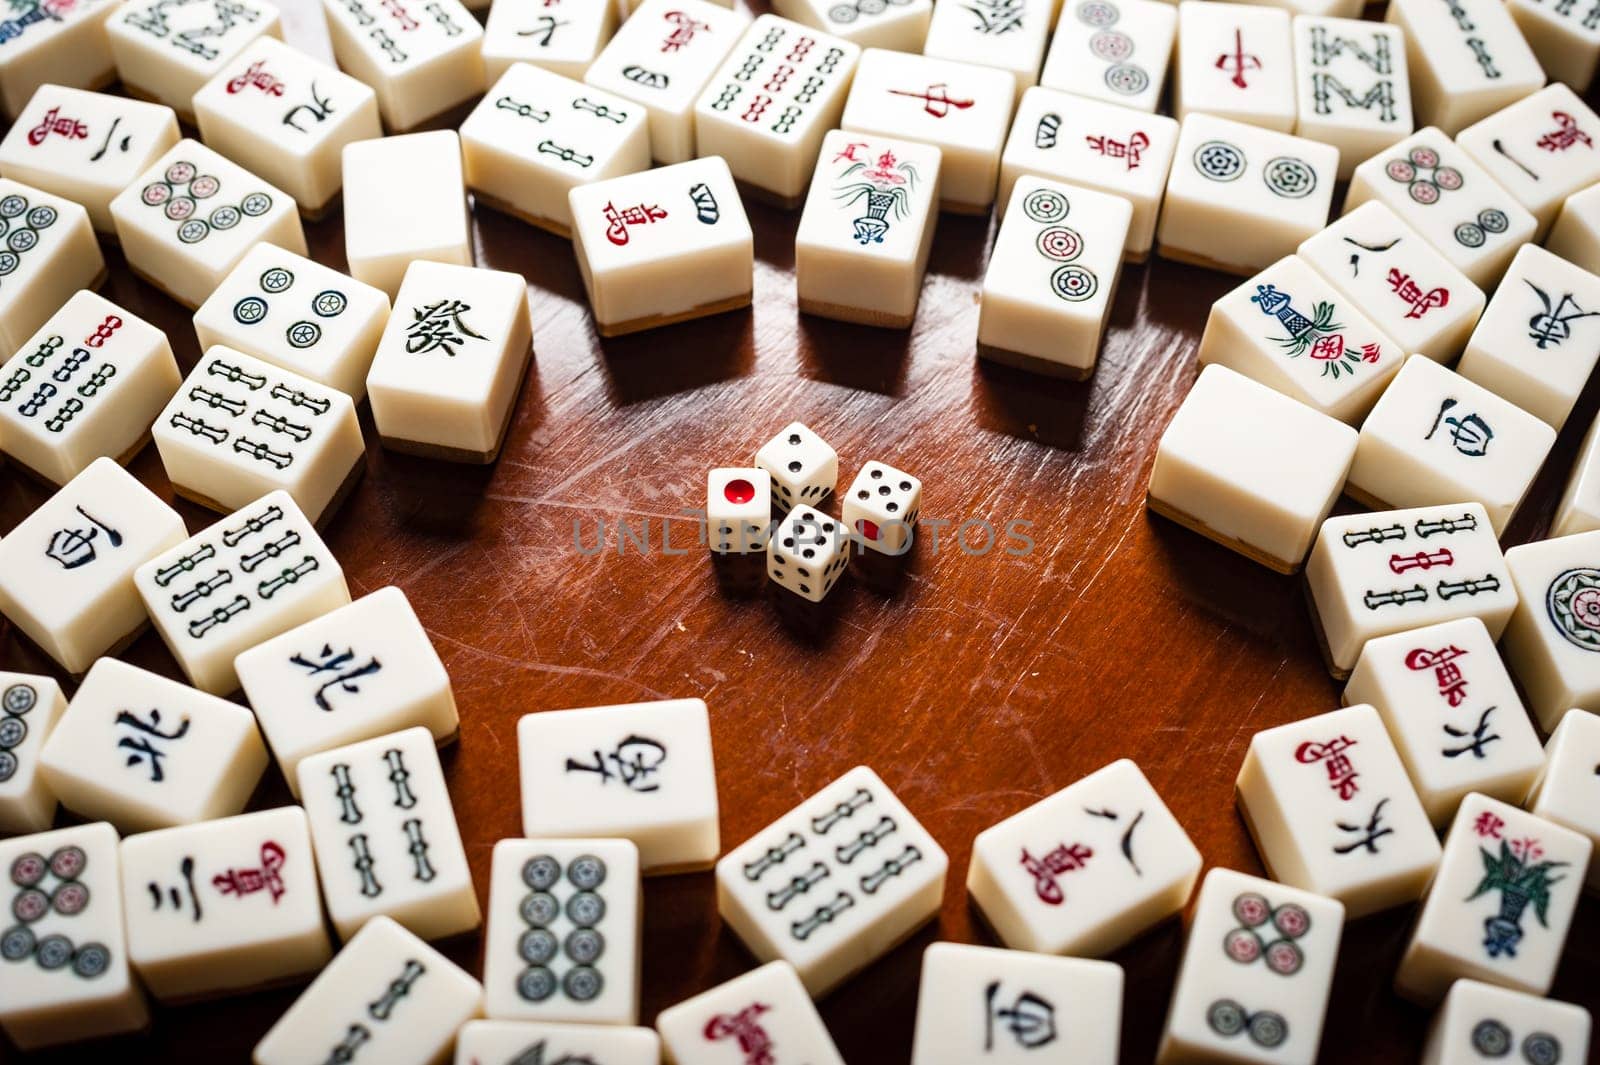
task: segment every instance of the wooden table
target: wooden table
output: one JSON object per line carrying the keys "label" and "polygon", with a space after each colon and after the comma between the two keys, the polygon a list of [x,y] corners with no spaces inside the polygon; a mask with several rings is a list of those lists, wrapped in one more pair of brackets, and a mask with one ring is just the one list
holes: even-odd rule
{"label": "wooden table", "polygon": [[[941,217],[915,328],[904,334],[797,315],[792,242],[797,216],[750,202],[757,263],[754,308],[614,341],[597,338],[568,243],[484,208],[474,211],[479,264],[528,277],[536,355],[499,463],[476,469],[384,453],[366,412],[367,475],[326,532],[355,597],[393,583],[408,594],[451,675],[462,718],[461,740],[443,759],[479,896],[485,902],[492,844],[521,832],[515,723],[525,712],[683,696],[704,697],[711,709],[726,850],[855,764],[871,764],[948,851],[952,865],[939,921],[820,1003],[823,1017],[851,1065],[900,1065],[908,1061],[922,950],[937,939],[988,943],[962,888],[974,834],[1119,757],[1137,761],[1212,865],[1258,874],[1263,870],[1234,805],[1233,782],[1253,732],[1337,707],[1339,690],[1319,662],[1301,586],[1145,512],[1144,495],[1156,440],[1196,375],[1194,355],[1210,304],[1239,279],[1159,260],[1124,270],[1096,375],[1077,385],[974,362],[979,289],[992,236],[990,220]],[[882,459],[924,479],[923,526],[941,523],[936,551],[927,531],[894,591],[842,582],[822,625],[793,626],[766,595],[742,598],[721,592],[687,511],[703,507],[706,469],[748,462],[754,449],[794,418],[813,426],[840,451],[842,485],[869,459]],[[1321,1057],[1329,1065],[1415,1062],[1429,1017],[1389,990],[1413,911],[1367,918],[1346,929]],[[646,881],[642,1018],[749,969],[754,962],[718,918],[710,873]],[[115,1045],[123,1062],[240,1061],[299,992],[297,987],[156,1012],[150,1035]],[[1171,920],[1113,957],[1127,969],[1122,1061],[1152,1061],[1183,946],[1182,926]],[[1542,536],[1600,392],[1589,390],[1505,542]],[[114,251],[106,296],[167,330],[185,372],[199,357],[189,314],[130,275]],[[1581,905],[1553,995],[1600,1011],[1600,904]],[[48,496],[37,483],[0,473],[0,528],[7,531]],[[315,0],[291,0],[287,38],[324,56],[328,47]],[[58,672],[6,624],[0,658],[7,669]],[[313,256],[345,269],[339,217],[307,228]],[[180,676],[159,637],[147,632],[125,656],[137,665]],[[154,447],[130,467],[164,499],[174,499]],[[292,801],[273,767],[250,808]],[[477,973],[480,937],[443,944],[450,957]],[[193,532],[217,515],[174,500]],[[1004,530],[1025,521],[1028,551]]]}

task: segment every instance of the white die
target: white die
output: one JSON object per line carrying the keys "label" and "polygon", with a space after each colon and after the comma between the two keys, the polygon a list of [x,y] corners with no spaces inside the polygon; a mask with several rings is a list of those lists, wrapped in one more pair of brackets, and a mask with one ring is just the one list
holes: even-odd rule
{"label": "white die", "polygon": [[194,686],[213,694],[227,694],[240,687],[233,660],[243,651],[351,601],[342,570],[309,521],[287,492],[278,490],[242,508],[141,566],[134,574],[135,583],[157,630]]}
{"label": "white die", "polygon": [[1517,249],[1533,237],[1538,221],[1490,177],[1470,156],[1437,128],[1429,127],[1356,166],[1344,206],[1345,214],[1372,199],[1384,202],[1477,285],[1491,289],[1499,280]]}
{"label": "white die", "polygon": [[661,1057],[661,1039],[651,1028],[524,1021],[472,1020],[462,1026],[456,1044],[455,1065],[500,1061],[511,1062],[568,1061],[573,1065],[580,1065],[586,1059],[611,1065],[659,1065]]}
{"label": "white die", "polygon": [[752,465],[767,472],[771,478],[775,507],[785,510],[799,503],[817,506],[836,488],[838,470],[838,457],[836,451],[816,433],[800,422],[792,422],[765,444],[755,453]]}
{"label": "white die", "polygon": [[345,248],[351,276],[395,297],[411,264],[420,260],[470,267],[474,261],[460,138],[454,130],[437,130],[347,144],[343,150]]}
{"label": "white die", "polygon": [[115,227],[109,211],[110,201],[179,140],[178,119],[170,107],[50,84],[35,92],[0,145],[0,174],[84,205],[97,232],[112,235]]}
{"label": "white die", "polygon": [[[1022,176],[1033,175],[1119,196],[1133,205],[1123,253],[1129,262],[1141,262],[1148,258],[1180,128],[1177,122],[1164,116],[1135,113],[1118,106],[1035,87],[1024,94],[1002,155],[997,207],[1003,220],[1017,182]],[[1157,0],[1136,0],[1169,11],[1170,6]],[[1086,5],[1100,4],[1105,0],[1081,0]]]}
{"label": "white die", "polygon": [[785,961],[774,961],[662,1011],[655,1022],[669,1060],[706,1065],[750,1065],[746,1047],[783,1047],[785,1055],[808,1065],[845,1065],[794,967]]}
{"label": "white die", "polygon": [[384,914],[425,939],[437,939],[478,928],[481,918],[456,819],[432,735],[426,728],[417,727],[307,756],[297,764],[298,791],[308,819],[327,911],[340,937],[348,940],[372,917]]}
{"label": "white die", "polygon": [[0,672],[0,835],[44,831],[53,823],[57,800],[40,768],[39,754],[67,704],[57,682],[50,677],[14,672]]}
{"label": "white die", "polygon": [[1600,118],[1567,85],[1553,84],[1506,107],[1462,130],[1456,137],[1457,144],[1539,221],[1534,240],[1543,240],[1568,197],[1600,181],[1600,152],[1593,139],[1600,134]]}
{"label": "white die", "polygon": [[[1526,807],[1532,814],[1581,833],[1600,847],[1600,776],[1594,771],[1600,764],[1600,716],[1585,710],[1571,709],[1562,716],[1547,744],[1543,769],[1527,797]],[[1591,861],[1585,885],[1591,893],[1600,890],[1600,862]]]}
{"label": "white die", "polygon": [[133,583],[136,569],[183,540],[186,528],[178,514],[114,461],[99,458],[23,520],[0,543],[0,611],[69,673],[83,673],[97,657],[127,645],[142,629],[147,614]]}
{"label": "white die", "polygon": [[0,357],[10,358],[77,290],[97,288],[106,277],[105,263],[85,209],[78,204],[9,179],[0,179],[0,236],[4,237],[5,250],[0,250]]}
{"label": "white die", "polygon": [[0,61],[0,106],[8,118],[16,119],[38,88],[51,83],[85,90],[105,87],[116,79],[115,64],[105,30],[109,17],[119,6],[117,0],[85,0],[71,4],[40,4],[25,10],[16,7],[21,17],[5,20],[8,44],[5,56]]}
{"label": "white die", "polygon": [[638,850],[631,841],[612,839],[504,839],[494,845],[483,965],[486,1015],[496,1020],[533,1020],[634,1026],[638,1022],[642,909]]}
{"label": "white die", "polygon": [[646,0],[626,21],[585,72],[584,82],[644,107],[648,114],[650,149],[655,160],[665,164],[683,163],[695,157],[695,103],[741,37],[748,22],[747,16],[703,0]]}
{"label": "white die", "polygon": [[[924,952],[912,1053],[912,1065],[969,1065],[979,1059],[999,1065],[1031,1065],[1037,1058],[1033,1052],[1068,1053],[1074,1065],[1117,1065],[1125,978],[1120,964],[1074,958],[1053,958],[1017,951],[939,941]],[[1056,1044],[1066,1032],[1072,1049]]]}
{"label": "white die", "polygon": [[772,503],[771,478],[767,471],[753,468],[720,468],[709,471],[706,516],[709,545],[712,551],[721,554],[731,552],[743,554],[765,551],[772,523],[771,514]]}
{"label": "white die", "polygon": [[256,988],[315,972],[331,958],[305,812],[296,806],[283,807],[144,833],[124,839],[120,849],[123,898],[127,913],[129,957],[144,984],[159,1001],[172,1001]]}
{"label": "white die", "polygon": [[1600,428],[1591,426],[1585,437],[1568,479],[1563,495],[1549,527],[1548,537],[1561,537],[1600,528]]}
{"label": "white die", "polygon": [[1567,198],[1544,243],[1547,250],[1591,272],[1600,271],[1600,186],[1592,186]]}
{"label": "white die", "polygon": [[644,876],[711,869],[720,852],[719,813],[711,734],[706,704],[697,698],[524,714],[517,727],[524,837],[622,838],[635,842]]}
{"label": "white die", "polygon": [[1344,922],[1344,907],[1335,900],[1217,867],[1208,874],[1199,894],[1156,1061],[1161,1065],[1193,1060],[1311,1065],[1316,1061]]}
{"label": "white die", "polygon": [[1593,6],[1540,0],[1506,0],[1509,13],[1550,80],[1570,85],[1583,92],[1590,85],[1600,58],[1600,25]]}
{"label": "white die", "polygon": [[1186,0],[1178,5],[1177,56],[1172,108],[1174,117],[1183,120],[1193,113],[1202,113],[1285,133],[1295,131],[1295,61],[1289,12],[1273,7]]}
{"label": "white die", "polygon": [[128,834],[233,816],[243,810],[266,768],[267,754],[253,716],[242,707],[111,658],[101,658],[89,672],[40,755],[41,769],[63,806],[88,819],[106,820]]}
{"label": "white die", "polygon": [[302,213],[315,218],[327,213],[342,187],[341,150],[349,142],[383,136],[375,94],[367,85],[272,37],[257,38],[193,95],[193,105],[198,128],[206,143],[294,197]]}
{"label": "white die", "polygon": [[1545,74],[1501,0],[1453,0],[1448,5],[1434,0],[1392,0],[1384,18],[1404,31],[1415,115],[1420,124],[1439,127],[1449,136],[1490,113],[1536,91],[1544,84]]}
{"label": "white die", "polygon": [[949,860],[941,847],[870,768],[858,765],[723,857],[716,865],[718,908],[723,919],[759,960],[781,959],[794,965],[811,996],[819,997],[878,959],[937,914]]}
{"label": "white die", "polygon": [[694,105],[698,156],[722,155],[737,179],[768,194],[786,208],[798,207],[824,150],[824,133],[838,125],[860,53],[858,46],[770,14],[761,15],[751,24]]}
{"label": "white die", "polygon": [[349,941],[254,1048],[252,1059],[257,1065],[293,1065],[315,1059],[364,1056],[395,1065],[422,1065],[447,1059],[462,1024],[482,1014],[483,985],[424,942],[387,917],[375,917]]}
{"label": "white die", "polygon": [[1347,180],[1358,163],[1410,135],[1414,129],[1403,32],[1398,27],[1351,19],[1300,15],[1293,19],[1295,59],[1296,118],[1294,132],[1301,136],[1336,146],[1340,151],[1339,180]]}
{"label": "white die", "polygon": [[940,150],[929,145],[833,129],[826,135],[795,237],[795,271],[799,311],[836,319],[893,328],[908,328],[914,319],[937,219],[941,173]]}
{"label": "white die", "polygon": [[1593,846],[1587,837],[1496,800],[1474,793],[1464,798],[1445,841],[1442,858],[1396,974],[1395,987],[1399,995],[1429,1006],[1439,1001],[1455,979],[1469,978],[1539,995],[1549,992],[1576,907]]}
{"label": "white die", "polygon": [[1177,10],[1173,4],[1152,0],[1072,0],[1062,5],[1039,82],[1042,86],[1117,104],[1145,112],[1155,112],[1160,101],[1177,32]]}
{"label": "white die", "polygon": [[416,726],[426,726],[438,744],[455,740],[460,722],[447,673],[402,590],[391,585],[311,620],[239,654],[235,663],[239,679],[291,790],[298,794],[298,763],[312,754]]}
{"label": "white die", "polygon": [[805,504],[798,504],[780,519],[767,546],[767,575],[781,587],[813,603],[819,603],[824,600],[848,564],[850,539],[843,523]]}
{"label": "white die", "polygon": [[1505,631],[1503,649],[1507,662],[1528,696],[1529,705],[1544,731],[1552,731],[1562,715],[1571,707],[1600,710],[1600,615],[1594,603],[1600,596],[1600,532],[1588,532],[1520,545],[1507,551],[1505,558],[1520,601]]}
{"label": "white die", "polygon": [[575,251],[599,335],[609,337],[748,306],[751,300],[754,268],[753,234],[730,171],[721,157],[710,157],[573,188],[569,193]]}
{"label": "white die", "polygon": [[1345,423],[1358,424],[1372,408],[1406,360],[1406,352],[1386,336],[1350,301],[1298,256],[1288,256],[1236,288],[1212,305],[1198,352],[1199,363],[1225,365]]}
{"label": "white die", "polygon": [[1016,950],[1099,957],[1114,952],[1156,924],[1180,912],[1188,902],[1201,868],[1201,855],[1135,763],[1122,758],[980,832],[974,841],[966,885],[971,899],[1002,943]]}
{"label": "white die", "polygon": [[1464,503],[1385,512],[1337,516],[1323,522],[1307,566],[1307,581],[1313,607],[1312,616],[1332,675],[1347,678],[1367,640],[1466,616],[1479,617],[1497,640],[1517,604],[1517,593],[1488,517],[1481,503]]}
{"label": "white die", "polygon": [[322,0],[333,50],[340,68],[376,91],[378,108],[389,131],[404,132],[482,92],[486,83],[481,45],[484,35],[481,25],[458,0],[431,0],[423,5],[405,0]]}
{"label": "white die", "polygon": [[953,3],[942,0],[934,5],[922,51],[924,55],[999,69],[1014,76],[1016,96],[1037,83],[1051,23],[1057,11],[1057,0],[975,0],[971,3]]}
{"label": "white die", "polygon": [[127,0],[105,24],[121,84],[128,93],[172,107],[186,122],[194,123],[192,97],[203,85],[260,35],[282,38],[279,8],[266,0]]}
{"label": "white die", "polygon": [[568,193],[574,186],[650,168],[649,134],[643,107],[537,67],[519,63],[507,70],[462,125],[460,132],[466,182],[477,200],[566,238],[572,234]]}
{"label": "white die", "polygon": [[90,291],[84,289],[69,299],[0,371],[0,446],[19,464],[46,480],[63,485],[103,455],[125,464],[148,442],[151,425],[181,381],[166,333]]}
{"label": "white die", "polygon": [[914,476],[877,461],[870,461],[865,464],[841,499],[841,521],[848,533],[866,547],[887,555],[900,555],[909,551],[914,541],[915,524],[921,507],[922,482]]}
{"label": "white die", "polygon": [[617,5],[610,0],[500,0],[489,5],[482,46],[485,72],[490,85],[499,80],[516,63],[529,63],[566,78],[581,82],[588,68],[615,30],[618,16]]}
{"label": "white die", "polygon": [[871,0],[775,0],[772,7],[778,14],[805,25],[814,27],[853,42],[863,48],[879,48],[918,53],[923,47],[931,20],[932,0],[901,0],[879,4]]}
{"label": "white die", "polygon": [[129,969],[116,831],[108,824],[94,823],[0,841],[0,868],[5,870],[8,888],[6,929],[0,933],[0,1026],[19,1050],[27,1051],[46,1046],[138,1031],[150,1022],[145,1000]]}
{"label": "white die", "polygon": [[970,64],[872,48],[862,54],[841,121],[842,129],[927,143],[941,150],[940,177],[941,209],[957,213],[987,215],[993,203],[1001,153],[1010,124],[1016,93],[1014,80],[1002,71]]}
{"label": "white die", "polygon": [[1221,365],[1206,366],[1160,439],[1148,489],[1148,508],[1283,574],[1297,572],[1319,527],[1341,493],[1358,440],[1355,429]]}
{"label": "white die", "polygon": [[1339,151],[1331,146],[1197,112],[1183,122],[1169,176],[1157,236],[1159,254],[1171,259],[1245,275],[1259,271],[1286,255],[1326,224],[1336,178]]}
{"label": "white die", "polygon": [[1419,1065],[1477,1065],[1500,1057],[1510,1060],[1515,1046],[1520,1052],[1520,1060],[1531,1063],[1578,1062],[1587,1061],[1592,1020],[1588,1009],[1464,978],[1453,983],[1432,1024]]}
{"label": "white die", "polygon": [[489,463],[498,455],[531,355],[532,338],[525,279],[518,274],[417,260],[408,268],[366,380],[375,425],[387,448],[455,461]]}
{"label": "white die", "polygon": [[1474,791],[1519,804],[1543,766],[1544,756],[1531,722],[1491,637],[1479,618],[1469,617],[1374,639],[1365,645],[1342,696],[1347,705],[1370,704],[1379,712],[1432,823],[1437,829],[1447,825],[1465,794]]}
{"label": "white die", "polygon": [[1369,201],[1303,242],[1295,253],[1325,278],[1406,353],[1420,353],[1444,364],[1459,355],[1485,306],[1485,293],[1383,202]]}
{"label": "white die", "polygon": [[299,254],[306,254],[304,234],[294,199],[196,141],[185,139],[176,145],[113,200],[110,208],[129,269],[187,307],[198,307],[257,242],[267,241]]}

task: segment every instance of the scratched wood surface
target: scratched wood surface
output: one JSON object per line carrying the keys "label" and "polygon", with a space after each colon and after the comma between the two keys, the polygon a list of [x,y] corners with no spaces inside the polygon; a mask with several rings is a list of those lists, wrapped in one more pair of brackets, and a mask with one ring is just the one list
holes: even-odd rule
{"label": "scratched wood surface", "polygon": [[[1086,384],[1058,383],[974,361],[978,292],[992,235],[989,221],[942,216],[914,329],[890,333],[797,315],[793,279],[794,215],[749,203],[756,253],[754,309],[609,342],[596,337],[568,243],[480,207],[474,213],[479,264],[528,277],[536,354],[501,460],[487,469],[449,465],[382,452],[366,412],[367,474],[326,534],[356,596],[395,583],[408,594],[451,674],[462,720],[461,740],[443,759],[480,899],[485,901],[492,844],[520,832],[515,721],[529,711],[696,695],[711,706],[725,849],[739,843],[854,764],[871,764],[948,850],[952,866],[939,920],[821,1003],[822,1015],[851,1065],[903,1065],[909,1058],[922,949],[937,939],[993,943],[968,906],[962,882],[975,833],[1119,757],[1136,759],[1202,851],[1207,865],[1263,872],[1233,803],[1233,782],[1252,732],[1336,707],[1339,693],[1318,659],[1299,580],[1277,576],[1146,512],[1143,498],[1156,440],[1196,375],[1194,355],[1209,305],[1237,280],[1160,260],[1124,270],[1099,368]],[[819,625],[795,626],[766,598],[723,594],[684,511],[703,506],[706,469],[748,462],[753,450],[792,418],[811,424],[840,451],[842,482],[875,457],[924,478],[923,522],[943,523],[936,551],[926,536],[892,592],[843,582]],[[1403,909],[1346,928],[1322,1052],[1324,1063],[1412,1063],[1421,1051],[1428,1015],[1396,999],[1389,987],[1413,914]],[[642,1019],[752,967],[752,959],[718,919],[710,873],[646,881]],[[153,1031],[114,1047],[123,1062],[239,1061],[300,991],[292,987],[155,1013]],[[1123,1061],[1152,1060],[1183,944],[1182,924],[1172,920],[1113,956],[1127,969]],[[1592,388],[1567,426],[1507,543],[1541,536],[1599,394]],[[1581,906],[1553,994],[1600,1011],[1600,904]],[[188,314],[127,273],[113,251],[107,296],[168,330],[186,373],[200,354]],[[7,531],[47,497],[36,483],[0,473],[0,530]],[[289,41],[326,57],[326,38],[314,0],[286,3]],[[8,624],[0,638],[3,668],[55,672]],[[338,217],[307,229],[314,257],[345,269]],[[179,676],[159,637],[147,632],[125,656],[138,665]],[[153,447],[130,467],[165,500],[174,498]],[[481,943],[475,934],[443,945],[449,956],[476,973]],[[251,805],[261,809],[291,801],[274,767]],[[174,500],[193,532],[217,516]],[[1002,534],[1009,522],[1026,522],[1031,549]]]}

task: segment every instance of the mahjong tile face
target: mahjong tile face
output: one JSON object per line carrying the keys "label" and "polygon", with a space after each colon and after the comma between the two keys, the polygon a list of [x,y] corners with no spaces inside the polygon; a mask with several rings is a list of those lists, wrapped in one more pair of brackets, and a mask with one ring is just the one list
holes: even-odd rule
{"label": "mahjong tile face", "polygon": [[0,353],[9,358],[77,290],[97,288],[105,275],[104,260],[83,206],[9,179],[0,179],[0,276]]}
{"label": "mahjong tile face", "polygon": [[1430,0],[1395,0],[1386,10],[1386,20],[1401,27],[1406,35],[1408,63],[1418,122],[1441,127],[1448,136],[1492,112],[1539,89],[1546,76],[1503,3],[1492,0],[1455,0],[1447,5]]}
{"label": "mahjong tile face", "polygon": [[117,4],[112,0],[26,0],[10,5],[11,16],[0,22],[0,34],[6,42],[4,59],[0,59],[0,104],[8,118],[17,118],[35,92],[49,82],[86,89],[103,87],[116,79],[115,61],[107,41],[105,27]]}
{"label": "mahjong tile face", "polygon": [[192,99],[195,92],[255,38],[263,35],[281,37],[279,9],[267,0],[129,0],[106,24],[122,84],[135,94],[173,107],[182,116],[193,118]]}
{"label": "mahjong tile face", "polygon": [[673,1060],[714,1065],[749,1065],[753,1054],[777,1065],[843,1065],[843,1060],[792,965],[776,960],[661,1012],[656,1023],[666,1051]]}
{"label": "mahjong tile face", "polygon": [[968,4],[935,4],[922,50],[923,55],[953,60],[1002,70],[1012,75],[1019,93],[1037,82],[1051,23],[1057,9],[1056,0],[978,0]]}
{"label": "mahjong tile face", "polygon": [[1208,2],[1185,2],[1178,7],[1178,48],[1172,113],[1181,120],[1193,113],[1209,114],[1286,133],[1293,130],[1295,119],[1295,77],[1289,13],[1280,9]]}
{"label": "mahjong tile face", "polygon": [[1505,634],[1504,649],[1508,664],[1527,692],[1530,707],[1546,731],[1551,731],[1568,708],[1600,709],[1600,611],[1595,605],[1600,593],[1600,532],[1588,532],[1520,545],[1509,550],[1505,557],[1520,600]]}
{"label": "mahjong tile face", "polygon": [[779,14],[851,41],[864,48],[881,48],[917,52],[923,48],[931,20],[932,0],[886,0],[882,4],[871,0],[778,0],[773,9]]}
{"label": "mahjong tile face", "polygon": [[1297,134],[1335,145],[1341,150],[1339,177],[1347,180],[1357,163],[1411,134],[1414,127],[1403,31],[1396,27],[1353,19],[1304,16],[1293,19]]}
{"label": "mahjong tile face", "polygon": [[41,831],[48,828],[54,819],[57,801],[39,766],[39,754],[66,706],[66,700],[55,679],[39,675],[5,672],[0,674],[0,833],[15,834]]}
{"label": "mahjong tile face", "polygon": [[1456,140],[1491,176],[1539,220],[1539,239],[1548,231],[1567,196],[1600,181],[1600,153],[1594,138],[1600,135],[1600,117],[1567,85],[1553,84],[1499,111],[1461,131]]}
{"label": "mahjong tile face", "polygon": [[1039,83],[1048,87],[1146,112],[1155,111],[1163,90],[1176,33],[1177,15],[1176,6],[1154,0],[1072,0],[1062,6]]}
{"label": "mahjong tile face", "polygon": [[1496,1060],[1541,1065],[1588,1060],[1592,1020],[1588,1010],[1578,1005],[1555,1001],[1471,979],[1456,980],[1435,1016],[1420,1065],[1478,1065]]}
{"label": "mahjong tile face", "polygon": [[456,1044],[457,1060],[464,1063],[514,1062],[523,1065],[533,1062],[566,1062],[570,1065],[583,1065],[585,1060],[614,1065],[660,1065],[661,1041],[654,1029],[608,1025],[586,1025],[525,1021],[471,1020],[462,1026]]}
{"label": "mahjong tile face", "polygon": [[[1531,813],[1582,833],[1600,847],[1600,772],[1595,771],[1600,765],[1600,715],[1579,709],[1572,709],[1563,714],[1545,749],[1546,763],[1525,804]],[[1600,863],[1592,860],[1586,884],[1590,892],[1600,888]]]}
{"label": "mahjong tile face", "polygon": [[1600,57],[1600,13],[1591,5],[1543,0],[1508,0],[1507,8],[1551,82],[1585,87],[1591,83]]}
{"label": "mahjong tile face", "polygon": [[482,48],[487,77],[492,85],[515,63],[528,63],[567,78],[581,81],[587,69],[614,32],[618,15],[616,4],[607,0],[527,0],[492,4],[487,17]]}
{"label": "mahjong tile face", "polygon": [[483,90],[485,79],[481,46],[484,29],[458,0],[381,0],[322,0],[333,48],[341,69],[374,89],[384,122],[390,131],[405,132]]}

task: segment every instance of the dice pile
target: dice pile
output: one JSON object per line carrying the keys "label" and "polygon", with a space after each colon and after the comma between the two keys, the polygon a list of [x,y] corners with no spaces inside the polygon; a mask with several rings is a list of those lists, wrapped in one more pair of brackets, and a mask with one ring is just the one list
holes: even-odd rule
{"label": "dice pile", "polygon": [[[452,682],[401,588],[355,599],[320,532],[364,470],[363,399],[385,447],[447,462],[490,463],[500,454],[534,345],[524,277],[474,266],[473,200],[570,240],[598,334],[613,337],[749,305],[756,277],[746,194],[795,211],[795,302],[801,312],[895,330],[912,325],[940,212],[1001,217],[978,294],[977,354],[1044,374],[1093,374],[1123,265],[1157,255],[1250,278],[1211,307],[1195,382],[1155,449],[1148,508],[1306,585],[1314,627],[1346,705],[1255,734],[1238,773],[1237,802],[1270,878],[1212,868],[1136,764],[1116,761],[976,834],[966,894],[1002,947],[936,943],[926,951],[911,1056],[916,1065],[1046,1061],[1106,1065],[1119,1058],[1124,970],[1103,957],[1191,909],[1159,1061],[1312,1063],[1318,1055],[1344,922],[1417,906],[1393,987],[1436,1012],[1424,1061],[1587,1061],[1590,1011],[1547,999],[1583,890],[1600,888],[1600,432],[1591,427],[1547,540],[1500,546],[1600,358],[1600,119],[1583,99],[1600,59],[1595,12],[1536,0],[1388,0],[1384,22],[1362,21],[1359,0],[1271,7],[1186,0],[778,0],[757,18],[710,0],[493,0],[484,25],[458,0],[323,0],[336,67],[282,42],[280,12],[267,0],[25,0],[0,29],[0,237],[0,451],[58,491],[0,541],[0,611],[70,678],[0,672],[0,861],[12,893],[0,936],[0,1029],[22,1051],[140,1029],[158,1003],[311,981],[253,1051],[255,1062],[478,1062],[721,1065],[843,1065],[814,1004],[936,918],[947,886],[947,852],[871,767],[854,767],[724,854],[709,708],[697,698],[531,713],[518,724],[523,837],[497,843],[482,908],[437,752],[460,734]],[[706,543],[721,559],[760,558],[782,597],[822,603],[851,559],[910,553],[923,489],[910,473],[869,460],[827,514],[840,474],[836,450],[798,421],[707,484]],[[720,917],[762,965],[639,1023],[644,878],[692,872],[714,877]],[[131,271],[193,312],[202,357],[185,378],[166,334],[93,292],[106,273],[98,238],[117,240]],[[152,438],[175,492],[223,516],[199,533],[123,468]],[[348,274],[307,259],[303,225],[341,204]],[[152,623],[188,683],[134,668],[116,656]],[[481,980],[427,943],[482,929]],[[247,810],[272,761],[297,803]],[[481,97],[458,128],[409,132]],[[1330,517],[1341,494],[1367,510]]]}

